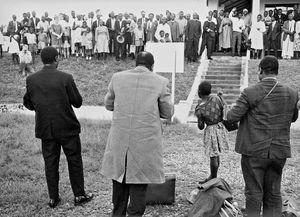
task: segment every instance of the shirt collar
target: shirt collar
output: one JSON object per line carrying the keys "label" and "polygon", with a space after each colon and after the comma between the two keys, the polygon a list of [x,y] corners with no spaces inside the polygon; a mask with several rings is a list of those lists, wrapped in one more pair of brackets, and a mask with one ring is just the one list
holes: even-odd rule
{"label": "shirt collar", "polygon": [[266,77],[261,80],[263,81],[268,80],[272,80],[277,81],[277,78],[275,77]]}

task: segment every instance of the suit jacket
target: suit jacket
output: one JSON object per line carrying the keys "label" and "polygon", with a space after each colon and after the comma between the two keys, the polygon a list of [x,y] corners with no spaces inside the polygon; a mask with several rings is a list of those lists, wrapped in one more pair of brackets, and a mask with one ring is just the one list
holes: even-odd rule
{"label": "suit jacket", "polygon": [[94,35],[95,33],[95,31],[98,26],[98,24],[99,20],[96,19],[92,24],[92,28],[91,29],[93,33]]}
{"label": "suit jacket", "polygon": [[14,33],[19,33],[21,31],[22,27],[21,23],[17,21],[16,20],[17,24],[17,29],[15,25],[14,26],[14,21],[9,21],[8,27],[7,30],[7,35],[10,35]]}
{"label": "suit jacket", "polygon": [[[147,18],[145,18],[145,20],[143,28],[146,29],[146,23],[147,23],[149,19]],[[142,24],[142,18],[140,18],[136,21],[139,22],[139,20]]]}
{"label": "suit jacket", "polygon": [[[167,87],[169,83],[167,79],[153,72],[142,66],[139,66],[134,69],[117,73],[113,75],[108,88],[108,92],[104,100],[106,109],[113,111],[113,118],[105,152],[104,154],[101,173],[105,176],[121,183],[126,172],[125,182],[134,184],[147,183],[164,183],[164,177],[162,143],[162,131],[161,118],[170,118],[173,114],[173,105],[172,105],[169,91]],[[127,169],[125,160],[127,155]]]}
{"label": "suit jacket", "polygon": [[198,39],[200,38],[202,33],[201,22],[197,20],[189,20],[187,24],[186,31],[186,38],[189,40]]}
{"label": "suit jacket", "polygon": [[[207,37],[214,38],[215,38],[216,26],[217,25],[213,22],[205,21],[203,27],[203,38]],[[208,31],[208,30],[212,30],[213,31]]]}
{"label": "suit jacket", "polygon": [[[288,35],[291,37],[289,38],[292,43],[294,40],[294,34],[291,33],[289,27],[289,21],[287,21],[289,20],[285,21],[282,27],[282,30],[284,34],[283,35],[283,40],[285,41]],[[296,22],[294,22],[294,30],[296,30]]]}
{"label": "suit jacket", "polygon": [[149,22],[151,21],[149,21],[147,22],[146,29],[146,41],[156,41],[155,36],[155,34],[158,24],[156,20],[153,20],[152,24],[151,26]]}
{"label": "suit jacket", "polygon": [[276,21],[278,21],[281,25],[288,19],[287,15],[283,14],[282,13],[280,19],[278,14],[277,14],[274,16]]}
{"label": "suit jacket", "polygon": [[291,122],[295,122],[298,117],[297,103],[299,99],[298,93],[289,87],[281,84],[278,84],[271,94],[262,101],[261,101],[272,88],[275,84],[276,80],[271,78],[267,78],[256,84],[243,90],[235,105],[228,113],[226,118],[231,121],[240,121],[239,129],[237,134],[235,150],[239,153],[245,155],[260,158],[280,159],[289,157],[291,156],[290,139],[290,130]]}
{"label": "suit jacket", "polygon": [[82,98],[74,82],[72,75],[59,71],[52,65],[50,66],[46,66],[41,70],[27,77],[26,82],[27,91],[23,98],[23,103],[25,107],[36,112],[36,121],[35,132],[37,138],[46,139],[61,138],[80,134],[80,124],[73,110],[72,106],[79,108],[82,104]]}
{"label": "suit jacket", "polygon": [[35,25],[34,24],[34,20],[32,16],[30,19],[30,26],[34,28],[35,30],[37,26],[40,21],[40,19],[36,17],[35,16],[36,20]]}
{"label": "suit jacket", "polygon": [[273,24],[272,22],[269,26],[269,29],[267,34],[268,40],[273,40],[273,41],[277,40],[281,33],[281,25],[277,20],[274,27],[273,28]]}

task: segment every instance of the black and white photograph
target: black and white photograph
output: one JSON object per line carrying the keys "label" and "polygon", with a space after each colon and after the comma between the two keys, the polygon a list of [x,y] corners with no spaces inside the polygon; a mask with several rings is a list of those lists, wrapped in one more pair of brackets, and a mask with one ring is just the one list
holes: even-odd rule
{"label": "black and white photograph", "polygon": [[57,0],[45,1],[33,0],[0,0],[0,217],[7,217],[300,217],[300,97],[300,0]]}

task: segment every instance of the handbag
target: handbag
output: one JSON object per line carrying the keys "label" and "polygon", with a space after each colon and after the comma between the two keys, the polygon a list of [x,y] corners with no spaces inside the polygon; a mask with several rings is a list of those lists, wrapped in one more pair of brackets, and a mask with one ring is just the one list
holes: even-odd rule
{"label": "handbag", "polygon": [[148,205],[161,204],[166,205],[170,205],[174,203],[175,201],[175,190],[176,174],[172,173],[166,173],[165,176],[165,182],[161,184],[149,184],[146,193],[146,204]]}
{"label": "handbag", "polygon": [[228,132],[230,132],[238,129],[238,122],[235,122],[226,120],[226,117],[228,112],[230,108],[229,107],[226,103],[222,96],[222,93],[218,93],[218,95],[223,105],[223,117],[222,124],[224,125]]}

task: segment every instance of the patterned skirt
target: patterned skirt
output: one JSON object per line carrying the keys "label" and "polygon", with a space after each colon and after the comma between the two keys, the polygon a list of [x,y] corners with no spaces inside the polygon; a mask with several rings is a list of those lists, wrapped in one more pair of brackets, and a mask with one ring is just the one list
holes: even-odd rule
{"label": "patterned skirt", "polygon": [[220,123],[214,125],[210,125],[205,128],[204,133],[204,140],[205,154],[210,157],[214,157],[219,156],[221,152],[227,151],[229,148],[229,146],[228,133],[224,125],[220,122]]}

